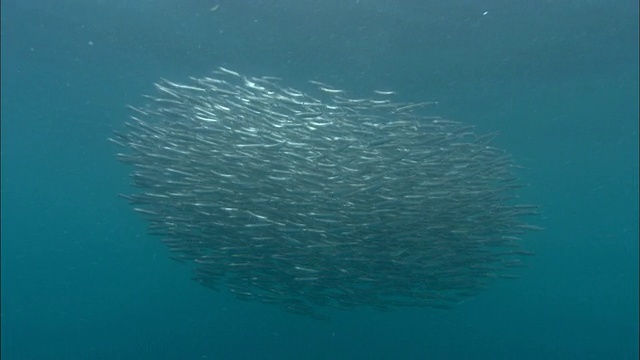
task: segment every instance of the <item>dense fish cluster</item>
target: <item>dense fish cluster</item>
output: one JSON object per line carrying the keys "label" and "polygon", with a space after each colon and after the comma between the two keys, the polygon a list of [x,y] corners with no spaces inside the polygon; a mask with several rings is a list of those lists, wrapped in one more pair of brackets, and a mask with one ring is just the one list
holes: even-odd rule
{"label": "dense fish cluster", "polygon": [[145,106],[131,108],[132,116],[125,133],[117,133],[110,140],[126,149],[117,157],[132,168],[133,183],[141,191],[125,196],[148,221],[151,234],[159,235],[178,259],[194,263],[194,279],[210,288],[226,287],[239,298],[277,304],[290,312],[318,316],[315,308],[325,306],[346,309],[363,306],[385,309],[401,306],[448,307],[475,293],[493,278],[514,276],[508,269],[519,266],[526,251],[520,249],[520,234],[537,228],[524,222],[523,217],[537,213],[537,206],[516,203],[515,189],[522,186],[513,175],[512,157],[492,145],[493,135],[476,135],[472,126],[441,118],[420,115],[418,109],[431,103],[399,103],[392,101],[393,91],[374,91],[369,98],[353,98],[343,91],[313,80],[315,96],[283,85],[273,77],[249,77],[221,67],[210,77],[192,78],[188,85],[162,80]]}

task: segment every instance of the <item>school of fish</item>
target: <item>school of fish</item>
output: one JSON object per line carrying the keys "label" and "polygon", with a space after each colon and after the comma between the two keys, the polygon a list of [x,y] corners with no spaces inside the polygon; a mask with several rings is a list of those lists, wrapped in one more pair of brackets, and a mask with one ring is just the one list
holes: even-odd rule
{"label": "school of fish", "polygon": [[129,107],[132,115],[124,132],[116,132],[109,140],[124,148],[117,158],[131,166],[135,194],[122,194],[148,222],[150,234],[159,236],[178,260],[193,264],[194,280],[213,289],[226,288],[238,298],[276,304],[289,312],[323,318],[318,310],[323,307],[347,309],[363,306],[384,310],[404,306],[448,308],[476,293],[495,278],[515,277],[511,268],[523,266],[523,257],[532,254],[521,248],[521,234],[539,228],[524,221],[539,212],[537,205],[519,204],[516,189],[524,186],[514,175],[515,164],[508,153],[491,145],[495,134],[477,135],[471,125],[419,113],[432,102],[404,103],[392,101],[397,95],[392,91],[374,90],[369,98],[350,97],[346,91],[312,80],[313,95],[281,84],[278,78],[245,76],[227,68],[220,68],[207,77],[193,78],[185,84],[163,80],[156,84],[157,94],[145,97],[144,106]]}

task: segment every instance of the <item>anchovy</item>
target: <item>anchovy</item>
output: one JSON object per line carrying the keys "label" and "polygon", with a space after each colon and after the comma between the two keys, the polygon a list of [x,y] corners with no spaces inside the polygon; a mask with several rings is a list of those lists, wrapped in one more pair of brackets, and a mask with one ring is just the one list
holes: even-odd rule
{"label": "anchovy", "polygon": [[124,124],[126,133],[115,132],[108,140],[119,147],[118,159],[131,169],[131,180],[136,190],[133,194],[121,194],[147,222],[149,235],[159,236],[177,261],[192,264],[194,281],[214,290],[226,288],[237,298],[277,305],[286,311],[315,318],[325,318],[317,312],[326,307],[341,309],[368,307],[383,311],[408,306],[448,309],[476,294],[498,278],[515,278],[533,253],[523,248],[526,233],[543,229],[526,221],[541,213],[538,206],[519,202],[516,191],[524,185],[513,172],[519,168],[507,152],[492,145],[497,134],[476,134],[473,126],[420,112],[433,101],[411,103],[391,101],[394,90],[372,90],[377,98],[345,98],[344,91],[312,79],[314,91],[306,92],[279,84],[278,78],[246,76],[221,66],[210,75],[183,83],[161,79],[155,86],[156,94],[143,96],[141,106],[128,106],[132,117]]}

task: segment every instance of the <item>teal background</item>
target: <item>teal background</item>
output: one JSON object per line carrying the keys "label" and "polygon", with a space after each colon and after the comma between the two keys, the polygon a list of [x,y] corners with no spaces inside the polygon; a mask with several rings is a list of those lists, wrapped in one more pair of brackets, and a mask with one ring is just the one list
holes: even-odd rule
{"label": "teal background", "polygon": [[[638,3],[634,0],[501,1],[279,0],[195,1],[2,0],[2,83],[1,122],[2,197],[1,356],[10,359],[638,359]],[[159,239],[146,235],[146,225],[116,193],[130,191],[127,167],[115,159],[116,148],[105,139],[127,119],[126,104],[138,105],[161,77],[182,83],[189,76],[203,76],[220,65],[246,74],[280,76],[291,86],[306,89],[310,78],[365,95],[372,88],[395,89],[403,101],[438,100],[434,113],[475,125],[479,132],[499,131],[498,145],[508,150],[525,169],[518,175],[532,185],[521,192],[523,202],[540,204],[544,215],[535,220],[546,230],[526,235],[525,247],[536,252],[519,280],[493,283],[490,289],[451,310],[404,309],[386,314],[366,309],[333,312],[331,321],[318,321],[285,313],[276,307],[237,300],[225,292],[215,293],[190,280],[189,269],[171,260]]]}

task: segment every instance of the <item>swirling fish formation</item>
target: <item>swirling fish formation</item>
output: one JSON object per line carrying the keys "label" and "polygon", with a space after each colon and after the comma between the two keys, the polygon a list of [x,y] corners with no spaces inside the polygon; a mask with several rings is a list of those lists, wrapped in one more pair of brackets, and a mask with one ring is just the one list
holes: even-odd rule
{"label": "swirling fish formation", "polygon": [[520,234],[538,228],[523,221],[537,212],[537,206],[517,203],[516,189],[523,186],[513,174],[514,163],[510,155],[492,145],[493,135],[476,135],[473,127],[439,117],[419,115],[419,109],[432,103],[400,103],[392,101],[393,91],[374,90],[369,98],[348,97],[346,92],[313,80],[316,96],[281,84],[279,79],[271,77],[250,77],[222,67],[209,77],[194,78],[186,85],[163,80],[155,85],[158,94],[148,97],[145,106],[130,107],[132,115],[125,130],[109,139],[125,149],[117,157],[133,168],[131,174],[137,193],[123,195],[148,222],[150,234],[160,236],[178,260],[193,264],[194,280],[212,289],[226,288],[239,298],[275,304],[290,312],[322,318],[317,310],[323,306],[344,309],[367,306],[382,310],[405,306],[448,308],[476,293],[494,278],[514,276],[509,268],[521,266],[523,257],[531,253],[521,249]]}

